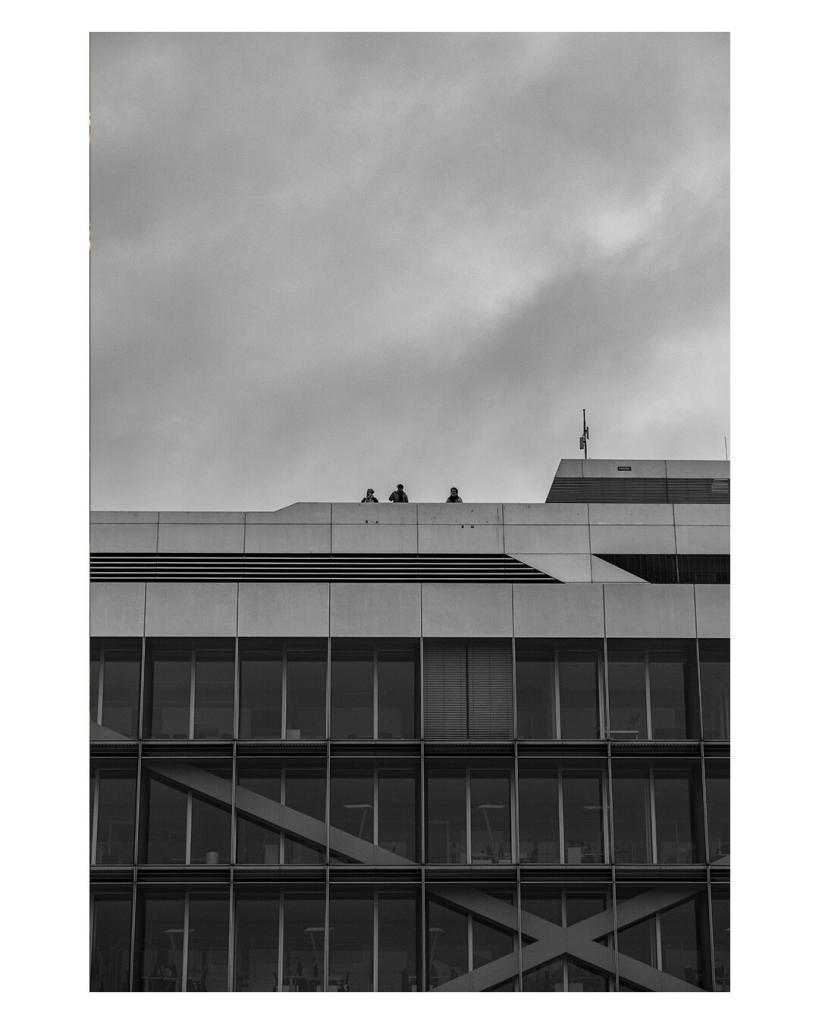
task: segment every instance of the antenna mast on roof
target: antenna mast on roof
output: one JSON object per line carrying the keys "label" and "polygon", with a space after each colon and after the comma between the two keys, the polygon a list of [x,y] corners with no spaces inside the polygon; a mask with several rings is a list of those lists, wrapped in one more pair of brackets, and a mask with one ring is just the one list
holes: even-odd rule
{"label": "antenna mast on roof", "polygon": [[583,409],[583,432],[579,440],[580,449],[584,451],[584,459],[588,459],[588,448],[589,430],[586,424],[586,420],[585,409]]}

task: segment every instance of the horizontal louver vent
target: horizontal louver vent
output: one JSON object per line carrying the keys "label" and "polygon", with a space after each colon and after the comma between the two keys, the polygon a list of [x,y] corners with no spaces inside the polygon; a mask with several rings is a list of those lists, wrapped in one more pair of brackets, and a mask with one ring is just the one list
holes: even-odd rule
{"label": "horizontal louver vent", "polygon": [[615,478],[579,478],[561,477],[555,478],[546,501],[551,502],[679,504],[730,503],[730,481],[726,479],[697,478],[681,479],[659,477],[653,478],[636,478],[623,476]]}
{"label": "horizontal louver vent", "polygon": [[596,556],[650,583],[703,583],[730,584],[730,556],[726,554],[710,555],[661,555],[629,554],[596,554]]}
{"label": "horizontal louver vent", "polygon": [[147,581],[176,582],[220,581],[227,582],[400,582],[559,583],[554,578],[507,555],[367,554],[341,555],[319,554],[257,554],[95,553],[91,555],[91,579],[95,582],[143,582]]}
{"label": "horizontal louver vent", "polygon": [[427,640],[424,647],[424,736],[427,741],[470,739],[511,739],[513,732],[512,669],[511,648],[509,642],[487,641],[458,642]]}
{"label": "horizontal louver vent", "polygon": [[466,645],[462,643],[426,641],[424,652],[424,708],[425,738],[430,740],[467,739]]}

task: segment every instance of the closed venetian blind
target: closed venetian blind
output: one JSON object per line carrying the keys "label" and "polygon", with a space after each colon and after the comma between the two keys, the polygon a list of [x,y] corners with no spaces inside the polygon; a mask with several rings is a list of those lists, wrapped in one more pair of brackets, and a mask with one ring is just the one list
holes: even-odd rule
{"label": "closed venetian blind", "polygon": [[438,641],[424,641],[424,712],[425,738],[430,740],[457,739],[467,739],[467,647],[465,643]]}
{"label": "closed venetian blind", "polygon": [[448,641],[424,641],[424,713],[425,737],[430,740],[485,739],[510,739],[513,734],[511,643],[492,641],[456,642]]}
{"label": "closed venetian blind", "polygon": [[468,710],[469,738],[474,739],[511,739],[513,734],[511,645],[507,642],[476,642],[468,644]]}

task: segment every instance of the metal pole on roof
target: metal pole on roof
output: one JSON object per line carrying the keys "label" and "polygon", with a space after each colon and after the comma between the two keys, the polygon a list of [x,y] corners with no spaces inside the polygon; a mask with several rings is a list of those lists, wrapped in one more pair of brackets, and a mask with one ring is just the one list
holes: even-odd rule
{"label": "metal pole on roof", "polygon": [[589,430],[586,424],[586,412],[583,408],[583,432],[580,438],[580,449],[584,451],[584,459],[588,459],[588,446]]}

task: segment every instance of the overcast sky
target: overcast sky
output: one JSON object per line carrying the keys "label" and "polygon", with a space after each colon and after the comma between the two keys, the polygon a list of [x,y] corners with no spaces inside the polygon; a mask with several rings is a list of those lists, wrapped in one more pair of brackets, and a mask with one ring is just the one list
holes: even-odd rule
{"label": "overcast sky", "polygon": [[591,429],[591,458],[723,458],[728,427],[728,35],[699,34],[314,34],[133,34],[92,34],[91,498],[96,509],[273,509],[298,501],[357,501],[371,485],[382,502],[400,481],[414,501],[442,501],[455,484],[466,501],[544,501],[559,458],[578,458],[583,407]]}

